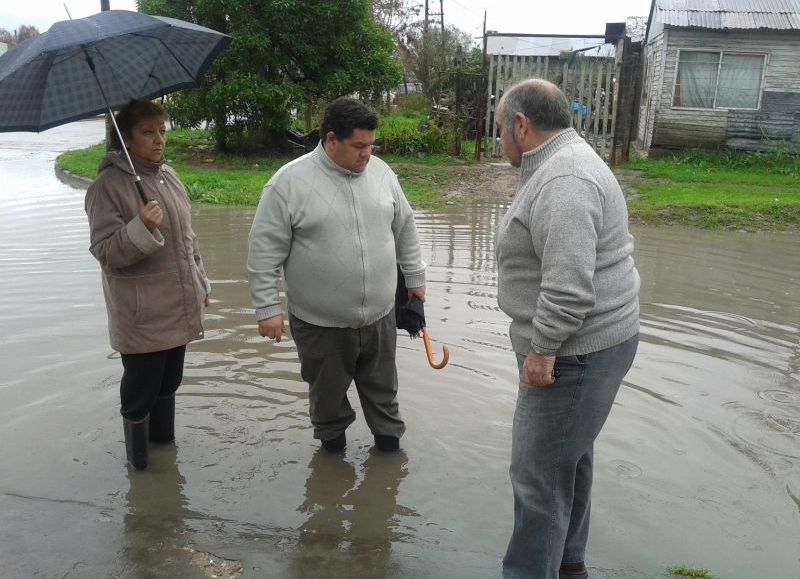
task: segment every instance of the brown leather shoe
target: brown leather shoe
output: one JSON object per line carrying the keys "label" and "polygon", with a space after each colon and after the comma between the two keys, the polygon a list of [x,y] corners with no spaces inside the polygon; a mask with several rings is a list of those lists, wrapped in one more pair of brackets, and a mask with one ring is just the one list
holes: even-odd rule
{"label": "brown leather shoe", "polygon": [[575,563],[565,563],[561,565],[559,573],[559,579],[588,579],[588,572],[584,562],[579,562]]}

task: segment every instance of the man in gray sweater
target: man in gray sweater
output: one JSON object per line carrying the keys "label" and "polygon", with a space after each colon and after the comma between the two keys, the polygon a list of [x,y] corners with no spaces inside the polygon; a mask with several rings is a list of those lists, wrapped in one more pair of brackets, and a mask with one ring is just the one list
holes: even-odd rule
{"label": "man in gray sweater", "polygon": [[278,283],[283,274],[287,298],[290,327],[300,359],[302,377],[309,385],[310,416],[315,436],[329,452],[341,452],[346,446],[346,428],[356,419],[346,393],[354,380],[364,414],[379,450],[396,451],[405,429],[397,403],[396,338],[394,307],[398,264],[410,295],[425,300],[425,273],[413,213],[393,171],[381,160],[371,156],[378,124],[377,116],[356,100],[341,97],[327,108],[320,129],[321,142],[315,150],[283,166],[266,184],[251,228],[248,261],[249,285],[261,336],[280,341],[285,327]]}
{"label": "man in gray sweater", "polygon": [[588,535],[594,441],[606,420],[622,380],[632,364],[638,344],[639,318],[638,294],[640,282],[633,260],[634,239],[629,235],[626,202],[616,179],[602,160],[570,126],[567,98],[556,86],[539,78],[519,83],[503,95],[495,115],[502,148],[512,165],[521,168],[519,189],[497,232],[498,305],[511,318],[510,339],[517,358],[520,380],[512,434],[511,482],[514,494],[514,528],[503,563],[505,579],[563,579],[588,577],[584,559]]}

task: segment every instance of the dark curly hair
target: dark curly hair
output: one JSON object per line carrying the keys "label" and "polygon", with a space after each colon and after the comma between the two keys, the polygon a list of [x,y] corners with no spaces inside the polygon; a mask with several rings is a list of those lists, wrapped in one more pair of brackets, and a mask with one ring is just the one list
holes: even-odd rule
{"label": "dark curly hair", "polygon": [[327,133],[333,132],[338,140],[349,138],[355,129],[376,130],[378,126],[378,116],[359,101],[351,98],[341,97],[330,104],[326,110],[320,128],[320,138],[324,144]]}
{"label": "dark curly hair", "polygon": [[[162,106],[156,102],[145,100],[132,100],[122,107],[115,116],[116,122],[119,129],[124,138],[130,137],[133,127],[143,120],[155,118],[157,117],[167,119],[168,115]],[[112,131],[111,138],[111,144],[113,149],[120,150],[124,147],[115,131]]]}

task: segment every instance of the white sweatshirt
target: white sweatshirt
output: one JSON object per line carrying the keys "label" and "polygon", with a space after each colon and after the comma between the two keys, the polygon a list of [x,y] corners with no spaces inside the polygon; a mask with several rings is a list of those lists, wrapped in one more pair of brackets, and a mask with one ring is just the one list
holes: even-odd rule
{"label": "white sweatshirt", "polygon": [[285,165],[266,184],[251,228],[248,259],[249,284],[257,321],[282,314],[278,285],[282,269],[285,280],[289,312],[308,323],[326,327],[361,327],[373,323],[393,310],[397,278],[396,264],[400,265],[407,287],[419,287],[425,284],[425,265],[422,259],[413,213],[395,175],[385,162],[373,156],[362,173],[354,173],[339,166],[331,160],[320,143],[315,150]]}

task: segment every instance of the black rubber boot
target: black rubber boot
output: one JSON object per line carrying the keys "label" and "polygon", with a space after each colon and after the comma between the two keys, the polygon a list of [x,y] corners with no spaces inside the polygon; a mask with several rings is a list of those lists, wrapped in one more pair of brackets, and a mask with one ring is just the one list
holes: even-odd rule
{"label": "black rubber boot", "polygon": [[384,452],[395,452],[399,450],[399,438],[389,435],[374,435],[375,442],[375,446],[380,450]]}
{"label": "black rubber boot", "polygon": [[125,440],[127,460],[130,465],[136,469],[143,469],[147,467],[148,463],[148,417],[135,423],[123,417],[124,436]]}
{"label": "black rubber boot", "polygon": [[175,435],[174,427],[175,419],[175,394],[158,398],[150,413],[149,426],[149,440],[153,442],[162,443],[169,443],[175,440]]}

